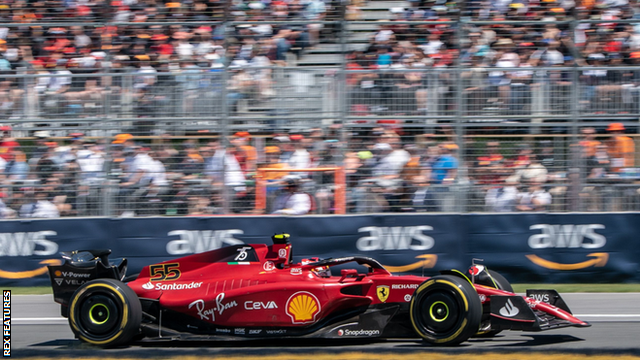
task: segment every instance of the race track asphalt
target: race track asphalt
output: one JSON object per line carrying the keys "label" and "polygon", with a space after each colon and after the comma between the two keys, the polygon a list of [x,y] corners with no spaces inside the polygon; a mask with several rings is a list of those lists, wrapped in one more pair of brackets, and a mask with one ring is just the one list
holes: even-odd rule
{"label": "race track asphalt", "polygon": [[342,341],[295,340],[238,342],[228,343],[203,342],[193,343],[139,344],[125,348],[99,350],[75,340],[66,319],[59,316],[59,306],[53,302],[52,295],[12,295],[12,356],[38,356],[68,358],[83,356],[103,356],[126,356],[139,358],[144,357],[194,355],[225,355],[330,352],[334,353],[355,351],[377,353],[402,353],[422,351],[433,351],[451,353],[516,352],[567,352],[583,354],[596,354],[603,353],[640,355],[640,293],[573,293],[562,295],[576,317],[592,323],[592,328],[565,328],[541,332],[504,332],[492,339],[474,338],[460,346],[443,348],[426,345],[420,342],[390,340],[373,342],[352,341],[348,342]]}

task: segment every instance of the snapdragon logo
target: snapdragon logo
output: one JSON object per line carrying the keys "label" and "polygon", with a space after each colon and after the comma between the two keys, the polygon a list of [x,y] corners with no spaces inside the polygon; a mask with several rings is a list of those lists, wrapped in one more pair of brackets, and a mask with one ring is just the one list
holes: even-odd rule
{"label": "snapdragon logo", "polygon": [[225,246],[234,245],[242,245],[244,242],[233,237],[235,235],[243,234],[243,230],[237,229],[229,229],[227,230],[194,230],[177,230],[168,232],[168,236],[179,236],[179,239],[169,241],[166,246],[167,253],[171,255],[182,255],[203,252],[218,249]]}
{"label": "snapdragon logo", "polygon": [[377,335],[381,334],[379,330],[367,330],[363,329],[355,330],[344,329],[344,330],[340,329],[342,330],[338,330],[338,335],[341,336],[348,336],[357,337],[366,336],[368,337]]}

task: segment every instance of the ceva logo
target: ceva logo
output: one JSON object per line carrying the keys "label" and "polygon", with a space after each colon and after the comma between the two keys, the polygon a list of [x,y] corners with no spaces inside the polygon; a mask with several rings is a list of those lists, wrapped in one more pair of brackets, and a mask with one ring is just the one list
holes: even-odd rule
{"label": "ceva logo", "polygon": [[[606,246],[606,237],[596,232],[596,230],[602,230],[606,227],[601,224],[581,224],[577,225],[567,224],[562,225],[556,224],[537,224],[530,226],[530,230],[540,230],[539,234],[531,235],[528,240],[528,244],[530,248],[535,250],[552,248],[561,249],[571,248],[578,249],[598,249]],[[601,267],[605,266],[609,258],[609,254],[605,252],[596,252],[586,255],[592,259],[577,263],[569,264],[556,263],[542,258],[534,254],[525,255],[530,261],[539,266],[555,270],[576,270],[591,267]]]}
{"label": "ceva logo", "polygon": [[[21,256],[48,256],[55,255],[58,251],[58,244],[46,238],[46,236],[56,236],[57,232],[48,230],[50,231],[27,232],[7,233],[0,233],[0,256],[18,257]],[[57,259],[44,259],[39,264],[43,266],[33,270],[14,272],[0,269],[0,278],[17,279],[30,278],[48,273],[47,272],[47,265],[60,265],[61,261]]]}

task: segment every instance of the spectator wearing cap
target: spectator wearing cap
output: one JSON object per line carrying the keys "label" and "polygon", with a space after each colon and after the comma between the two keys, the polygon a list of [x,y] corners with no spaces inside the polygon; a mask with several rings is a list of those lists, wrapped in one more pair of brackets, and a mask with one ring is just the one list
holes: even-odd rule
{"label": "spectator wearing cap", "polygon": [[635,148],[634,141],[629,137],[624,135],[625,131],[625,126],[621,123],[611,123],[606,130],[612,134],[612,135],[607,143],[608,147],[608,152],[611,159],[611,167],[613,172],[618,172],[623,168],[634,167],[635,161]]}
{"label": "spectator wearing cap", "polygon": [[76,154],[76,161],[80,169],[82,179],[88,181],[96,181],[102,179],[105,175],[104,171],[105,155],[100,146],[99,146],[93,141],[83,141],[78,147]]}
{"label": "spectator wearing cap", "polygon": [[30,168],[26,161],[26,156],[24,152],[20,151],[14,151],[14,157],[11,161],[6,164],[4,171],[8,178],[12,180],[24,180],[28,178]]}
{"label": "spectator wearing cap", "polygon": [[[264,149],[266,160],[266,162],[259,167],[261,168],[278,169],[282,169],[284,170],[288,168],[288,164],[280,161],[279,157],[280,155],[280,149],[276,146],[266,146]],[[286,176],[289,173],[285,171],[279,172],[271,171],[263,173],[263,180],[270,182],[274,182],[279,180]]]}
{"label": "spectator wearing cap", "polygon": [[299,179],[296,177],[292,177],[285,179],[284,193],[277,197],[275,201],[273,214],[292,215],[303,215],[308,213],[311,209],[311,200],[310,195],[303,192],[299,189]]}
{"label": "spectator wearing cap", "polygon": [[2,137],[0,140],[0,157],[6,162],[13,160],[13,155],[14,149],[21,145],[11,136],[11,130],[12,130],[10,126],[5,125],[0,127],[0,132],[2,132]]}
{"label": "spectator wearing cap", "polygon": [[439,155],[432,165],[431,172],[431,183],[434,184],[445,184],[444,185],[453,183],[457,175],[458,165],[458,159],[453,155],[455,150],[457,150],[457,145],[450,143],[443,143],[439,145]]}
{"label": "spectator wearing cap", "polygon": [[[311,164],[311,158],[309,153],[306,148],[303,135],[296,134],[290,136],[295,148],[288,161],[288,164],[291,169],[302,169],[309,168]],[[300,176],[305,176],[306,173],[301,173]]]}
{"label": "spectator wearing cap", "polygon": [[241,131],[235,133],[231,140],[232,145],[235,147],[234,154],[242,170],[246,173],[254,172],[256,170],[257,152],[255,147],[251,146],[249,142],[251,137],[249,133],[245,131]]}

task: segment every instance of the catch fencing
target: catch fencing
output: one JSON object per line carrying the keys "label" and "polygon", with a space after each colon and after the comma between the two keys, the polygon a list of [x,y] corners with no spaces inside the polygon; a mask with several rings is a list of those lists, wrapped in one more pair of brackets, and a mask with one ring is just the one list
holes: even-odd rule
{"label": "catch fencing", "polygon": [[[256,166],[268,167],[268,146],[285,153],[276,135],[304,134],[313,161],[308,167],[339,167],[345,172],[345,191],[336,191],[333,174],[304,178],[302,185],[313,201],[324,205],[310,208],[310,213],[335,213],[336,194],[344,195],[345,213],[399,212],[640,211],[640,178],[634,148],[623,167],[611,152],[613,137],[606,130],[610,123],[622,123],[632,144],[636,144],[640,106],[640,67],[635,66],[639,54],[619,53],[625,62],[606,67],[588,53],[586,43],[564,44],[523,42],[518,29],[548,35],[561,31],[570,34],[581,29],[601,29],[589,35],[591,43],[607,40],[611,22],[579,19],[537,22],[487,21],[455,16],[443,21],[412,21],[369,9],[361,16],[350,20],[340,2],[332,1],[325,20],[268,21],[271,26],[287,25],[304,34],[309,25],[323,24],[315,50],[297,42],[280,55],[286,58],[266,67],[258,63],[222,61],[216,52],[207,63],[183,56],[150,59],[148,55],[120,55],[121,34],[144,41],[162,41],[170,33],[179,42],[185,40],[174,31],[204,27],[213,40],[211,47],[233,54],[243,50],[243,41],[253,40],[265,46],[265,38],[246,31],[254,23],[232,12],[221,1],[205,15],[187,11],[176,3],[145,23],[122,21],[116,13],[127,10],[104,4],[109,14],[94,13],[72,25],[65,16],[37,23],[39,31],[14,22],[0,26],[24,45],[35,30],[42,41],[56,43],[66,32],[78,31],[96,35],[98,55],[66,67],[56,63],[22,64],[3,74],[0,83],[0,124],[12,126],[9,135],[20,142],[17,156],[26,156],[27,173],[9,173],[1,185],[6,218],[20,217],[23,206],[32,202],[36,191],[46,191],[62,216],[190,215],[270,212],[255,200],[267,197],[256,193],[257,169],[243,169],[241,184],[222,184],[206,167],[216,150],[216,140],[230,152],[239,147],[228,142],[236,132],[250,132],[249,144],[256,149]],[[164,164],[167,180],[157,189],[144,182],[127,186],[132,155],[108,145],[120,134],[132,134],[138,147],[147,148]],[[542,165],[545,173],[540,185],[549,198],[543,206],[507,206],[496,205],[495,192],[509,181],[520,200],[536,191],[529,186]],[[509,59],[500,65],[470,53],[485,45],[477,40],[492,31],[498,35],[485,52],[515,53],[516,45],[530,47],[519,53],[540,62],[530,64]],[[383,137],[406,151],[401,167],[387,174],[377,166],[384,155],[375,149]],[[433,167],[442,147],[448,147],[459,165],[448,182],[431,181]],[[392,49],[401,59],[390,65],[363,53],[376,42],[385,43],[386,29],[393,29]],[[445,53],[429,44],[434,27],[445,43],[461,45]],[[560,45],[569,47],[570,56],[555,64],[547,54]],[[615,20],[618,28],[637,28],[638,19]],[[53,165],[40,163],[50,147]],[[582,130],[593,127],[593,137],[583,135]],[[206,41],[195,36],[189,39],[196,45]],[[83,150],[89,161],[78,157]],[[85,140],[73,140],[79,132]]]}

